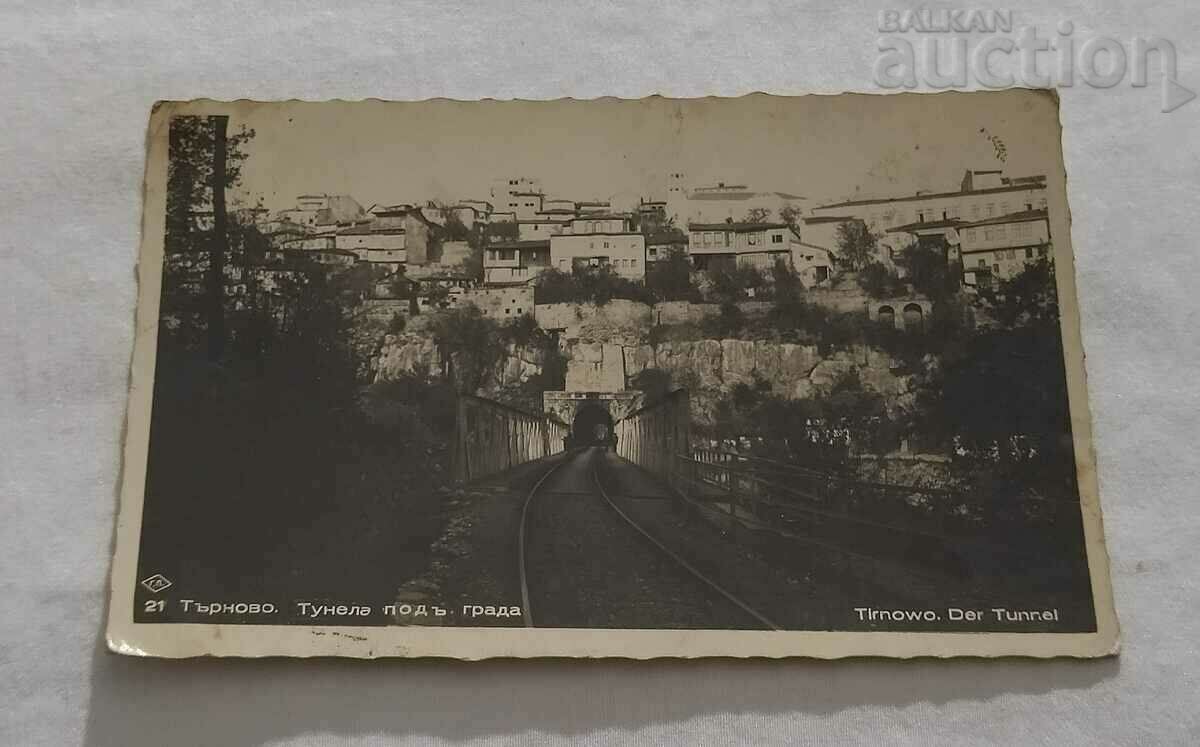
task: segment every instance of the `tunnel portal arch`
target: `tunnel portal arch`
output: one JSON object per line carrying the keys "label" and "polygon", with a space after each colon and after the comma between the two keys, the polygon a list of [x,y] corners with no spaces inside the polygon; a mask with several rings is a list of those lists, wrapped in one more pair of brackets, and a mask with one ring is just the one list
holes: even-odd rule
{"label": "tunnel portal arch", "polygon": [[573,446],[590,446],[611,445],[614,433],[614,420],[606,405],[592,400],[579,405],[572,421],[571,433]]}

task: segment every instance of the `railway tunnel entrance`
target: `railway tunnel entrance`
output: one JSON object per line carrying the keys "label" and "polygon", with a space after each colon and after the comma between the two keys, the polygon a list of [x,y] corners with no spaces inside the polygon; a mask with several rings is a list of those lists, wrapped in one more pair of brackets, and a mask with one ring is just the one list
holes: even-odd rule
{"label": "railway tunnel entrance", "polygon": [[598,392],[547,391],[543,393],[544,413],[570,426],[568,449],[572,446],[605,445],[611,447],[616,445],[617,423],[640,403],[641,391]]}
{"label": "railway tunnel entrance", "polygon": [[576,411],[572,424],[571,435],[571,446],[575,447],[590,446],[614,446],[615,435],[613,418],[607,406],[596,401],[589,401],[580,405]]}

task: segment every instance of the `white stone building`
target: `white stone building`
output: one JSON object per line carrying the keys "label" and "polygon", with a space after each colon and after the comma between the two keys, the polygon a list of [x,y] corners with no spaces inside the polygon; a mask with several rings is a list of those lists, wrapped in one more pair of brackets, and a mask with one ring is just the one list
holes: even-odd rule
{"label": "white stone building", "polygon": [[570,272],[577,267],[610,267],[617,275],[632,280],[643,281],[646,268],[646,245],[644,235],[631,231],[631,219],[627,215],[595,213],[581,216],[571,221],[562,233],[550,237],[550,260],[553,267],[564,272]]}
{"label": "white stone building", "polygon": [[788,225],[781,223],[736,222],[731,221],[720,223],[692,223],[688,225],[689,253],[697,270],[706,270],[749,265],[762,270],[770,269],[778,261],[792,262],[792,240],[798,238]]}
{"label": "white stone building", "polygon": [[525,284],[550,267],[551,242],[547,240],[498,242],[485,247],[483,259],[484,283],[489,286]]}
{"label": "white stone building", "polygon": [[540,180],[532,177],[510,177],[494,180],[491,190],[491,201],[495,212],[511,212],[518,218],[534,218],[542,209],[542,202],[544,195]]}
{"label": "white stone building", "polygon": [[1028,265],[1047,255],[1051,239],[1047,210],[1027,210],[964,224],[958,228],[965,283],[968,287],[985,287],[995,280],[1011,279]]}

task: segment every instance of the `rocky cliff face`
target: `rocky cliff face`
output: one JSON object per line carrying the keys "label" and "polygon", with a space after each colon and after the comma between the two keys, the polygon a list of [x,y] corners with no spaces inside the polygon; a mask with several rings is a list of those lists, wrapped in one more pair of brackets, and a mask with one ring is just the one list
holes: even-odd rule
{"label": "rocky cliff face", "polygon": [[759,341],[726,339],[672,342],[624,347],[626,375],[631,378],[647,368],[658,368],[670,373],[673,383],[686,385],[692,391],[693,417],[699,423],[711,422],[717,404],[738,384],[751,384],[758,380],[765,381],[776,395],[792,399],[805,399],[830,388],[838,377],[855,370],[865,386],[884,395],[893,406],[902,405],[907,399],[911,377],[895,373],[896,362],[888,355],[866,347],[859,347],[822,356],[815,346]]}
{"label": "rocky cliff face", "polygon": [[[838,378],[854,369],[865,386],[879,392],[895,405],[905,401],[911,377],[896,373],[896,363],[888,354],[863,346],[822,356],[815,346],[759,341],[705,339],[701,340],[664,342],[656,345],[568,341],[561,347],[568,360],[586,368],[601,360],[605,381],[625,381],[625,386],[644,369],[655,368],[668,372],[675,384],[689,387],[697,402],[697,415],[702,421],[711,405],[729,393],[735,385],[766,381],[776,395],[799,400],[831,387]],[[374,380],[384,381],[413,372],[439,373],[444,369],[440,353],[430,339],[416,335],[388,335],[373,364]],[[497,366],[490,387],[500,388],[519,385],[542,371],[541,352],[512,346]]]}
{"label": "rocky cliff face", "polygon": [[897,395],[906,392],[907,380],[893,373],[895,363],[890,356],[863,346],[822,357],[815,346],[759,341],[726,339],[673,342],[625,347],[626,377],[633,377],[646,368],[657,368],[670,372],[677,381],[694,381],[699,388],[727,390],[740,383],[750,384],[757,379],[765,380],[778,395],[796,399],[812,396],[817,389],[827,389],[839,376],[856,369],[865,385],[885,395]]}
{"label": "rocky cliff face", "polygon": [[[440,375],[444,370],[444,362],[441,352],[430,338],[417,335],[387,335],[372,363],[371,369],[372,381],[378,382],[392,380],[408,374]],[[519,385],[542,371],[541,351],[510,345],[493,372],[488,388],[500,388]]]}

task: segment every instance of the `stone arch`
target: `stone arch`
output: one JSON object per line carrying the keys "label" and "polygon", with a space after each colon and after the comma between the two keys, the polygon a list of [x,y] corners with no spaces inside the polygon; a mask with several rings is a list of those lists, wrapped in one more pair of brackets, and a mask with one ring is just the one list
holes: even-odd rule
{"label": "stone arch", "polygon": [[922,307],[916,303],[909,303],[903,307],[903,315],[904,329],[911,331],[920,331],[923,327],[923,317],[924,313]]}
{"label": "stone arch", "polygon": [[882,325],[893,327],[895,326],[895,311],[893,307],[889,305],[884,305],[879,307],[876,317],[877,321]]}

